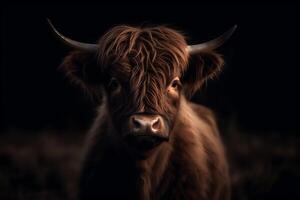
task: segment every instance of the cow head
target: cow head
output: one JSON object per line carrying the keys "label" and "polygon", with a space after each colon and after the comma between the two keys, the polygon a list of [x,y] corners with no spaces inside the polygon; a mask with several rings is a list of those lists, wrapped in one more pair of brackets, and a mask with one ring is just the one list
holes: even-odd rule
{"label": "cow head", "polygon": [[147,27],[116,26],[101,37],[98,44],[88,44],[75,41],[61,35],[50,23],[55,32],[63,42],[76,50],[68,55],[62,64],[64,70],[72,80],[91,91],[96,95],[104,91],[104,96],[107,100],[107,105],[111,118],[112,123],[122,139],[134,149],[142,152],[146,152],[153,149],[164,141],[168,141],[173,128],[180,105],[182,95],[189,96],[193,95],[207,79],[214,77],[220,70],[223,63],[221,56],[213,51],[224,43],[231,35],[236,27],[234,27],[219,37],[208,42],[196,45],[187,45],[183,35],[172,29],[163,26]]}

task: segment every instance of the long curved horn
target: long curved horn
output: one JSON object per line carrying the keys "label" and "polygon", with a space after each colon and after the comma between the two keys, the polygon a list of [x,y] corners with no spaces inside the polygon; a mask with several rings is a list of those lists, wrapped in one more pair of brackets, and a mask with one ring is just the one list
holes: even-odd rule
{"label": "long curved horn", "polygon": [[58,32],[49,19],[47,19],[48,22],[54,32],[63,43],[72,48],[79,50],[91,52],[97,52],[98,48],[98,45],[95,44],[83,43],[76,41],[75,41],[64,36],[60,33]]}
{"label": "long curved horn", "polygon": [[196,54],[201,52],[205,52],[208,51],[213,50],[219,47],[227,41],[231,36],[234,32],[237,27],[237,25],[234,26],[220,36],[214,39],[204,43],[193,45],[189,45],[187,48],[188,51],[190,55]]}

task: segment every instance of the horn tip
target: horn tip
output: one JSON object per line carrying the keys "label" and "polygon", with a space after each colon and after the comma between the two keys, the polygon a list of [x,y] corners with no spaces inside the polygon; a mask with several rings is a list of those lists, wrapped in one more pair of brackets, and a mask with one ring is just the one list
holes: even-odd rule
{"label": "horn tip", "polygon": [[57,32],[56,28],[54,26],[49,18],[46,18],[47,21],[49,25],[52,29],[53,31]]}
{"label": "horn tip", "polygon": [[231,28],[229,29],[230,35],[234,33],[237,28],[237,24],[236,24]]}
{"label": "horn tip", "polygon": [[238,27],[236,23],[230,30],[231,34],[233,34],[237,28]]}
{"label": "horn tip", "polygon": [[51,25],[52,25],[52,23],[50,19],[48,18],[46,18],[47,22]]}
{"label": "horn tip", "polygon": [[236,23],[233,27],[233,31],[235,31],[237,29],[238,25]]}
{"label": "horn tip", "polygon": [[228,30],[228,31],[223,34],[225,37],[224,38],[224,42],[230,38],[233,34],[237,28],[237,27],[236,23],[235,25]]}

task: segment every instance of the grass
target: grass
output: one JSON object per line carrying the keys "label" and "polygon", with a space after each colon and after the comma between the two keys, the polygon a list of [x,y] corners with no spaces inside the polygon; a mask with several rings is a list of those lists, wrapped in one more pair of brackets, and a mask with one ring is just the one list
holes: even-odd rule
{"label": "grass", "polygon": [[[0,200],[75,200],[76,191],[76,185],[80,164],[81,153],[83,149],[84,133],[59,133],[55,131],[48,131],[37,133],[20,133],[16,132],[10,133],[0,135]],[[230,168],[232,180],[232,195],[233,199],[245,200],[262,199],[300,199],[300,193],[299,189],[300,183],[300,170],[299,153],[300,141],[299,137],[292,135],[254,133],[245,133],[235,130],[231,130],[223,136],[230,164]]]}

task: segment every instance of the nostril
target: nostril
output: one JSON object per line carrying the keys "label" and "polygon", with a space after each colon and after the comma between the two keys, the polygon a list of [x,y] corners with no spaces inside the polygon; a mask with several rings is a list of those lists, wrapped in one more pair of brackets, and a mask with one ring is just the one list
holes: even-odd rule
{"label": "nostril", "polygon": [[153,121],[152,125],[152,129],[157,130],[159,129],[161,125],[160,124],[160,120],[161,119],[157,118]]}
{"label": "nostril", "polygon": [[140,123],[138,119],[137,121],[137,119],[133,117],[132,120],[132,122],[135,128],[140,128],[141,127],[141,123]]}

